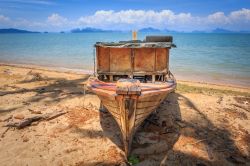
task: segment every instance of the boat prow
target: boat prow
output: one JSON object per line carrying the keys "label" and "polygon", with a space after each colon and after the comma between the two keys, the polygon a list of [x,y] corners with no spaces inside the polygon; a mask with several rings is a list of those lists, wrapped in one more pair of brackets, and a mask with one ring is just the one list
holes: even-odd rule
{"label": "boat prow", "polygon": [[110,113],[113,117],[117,123],[121,131],[124,145],[125,156],[129,156],[131,145],[134,134],[140,125],[160,104],[166,97],[170,93],[176,88],[176,81],[172,80],[168,82],[150,83],[140,83],[140,81],[135,79],[119,79],[116,83],[110,82],[103,82],[97,79],[90,79],[88,83],[88,88],[94,92],[100,99],[102,104]]}

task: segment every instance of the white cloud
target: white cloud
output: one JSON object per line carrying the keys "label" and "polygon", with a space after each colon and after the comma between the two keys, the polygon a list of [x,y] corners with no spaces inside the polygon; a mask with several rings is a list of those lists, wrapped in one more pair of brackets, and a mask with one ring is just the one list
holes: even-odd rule
{"label": "white cloud", "polygon": [[145,27],[149,27],[149,26],[162,29],[172,29],[185,31],[210,29],[218,27],[226,28],[234,30],[250,30],[250,9],[240,9],[242,10],[233,11],[227,15],[222,12],[216,12],[204,17],[194,16],[190,13],[174,13],[173,11],[169,10],[156,11],[150,10],[122,10],[116,12],[112,10],[107,11],[103,10],[97,11],[92,15],[80,17],[78,21],[78,25],[85,26],[90,26],[110,29],[133,29]]}
{"label": "white cloud", "polygon": [[47,21],[50,25],[55,26],[60,26],[64,25],[68,23],[68,19],[59,15],[60,14],[54,13],[48,17]]}
{"label": "white cloud", "polygon": [[0,15],[0,22],[6,22],[10,20],[9,18],[3,15]]}
{"label": "white cloud", "polygon": [[246,22],[250,22],[250,9],[244,9],[243,7],[243,9],[236,11],[231,12],[229,16],[229,18],[233,21],[235,21],[242,20]]}
{"label": "white cloud", "polygon": [[127,25],[126,28],[130,27],[133,28],[139,28],[148,26],[152,26],[160,28],[164,28],[170,26],[179,25],[183,25],[192,21],[192,17],[190,13],[184,13],[176,14],[170,10],[163,10],[159,12],[151,10],[146,11],[142,10],[124,10],[116,12],[112,10],[107,11],[101,10],[100,11],[96,11],[94,15],[81,17],[78,21],[79,25],[88,26],[96,26],[106,28],[114,27],[114,28],[118,26],[122,27],[122,25]]}
{"label": "white cloud", "polygon": [[107,10],[101,10],[97,11],[92,15],[83,16],[78,19],[74,20],[69,19],[60,15],[56,13],[51,14],[46,20],[38,22],[28,20],[24,19],[11,19],[3,15],[0,15],[0,19],[1,27],[11,27],[11,26],[31,29],[38,30],[52,30],[56,31],[65,30],[69,30],[73,28],[81,27],[90,27],[108,29],[129,30],[133,29],[137,29],[147,27],[152,27],[162,29],[167,29],[183,31],[202,30],[210,30],[218,27],[227,29],[232,30],[250,30],[250,9],[243,9],[245,8],[226,14],[222,12],[216,12],[206,16],[195,16],[190,13],[176,13],[170,10],[155,11],[153,10],[123,10],[119,11]]}
{"label": "white cloud", "polygon": [[217,12],[215,13],[214,13],[210,15],[208,15],[208,19],[209,23],[214,24],[212,23],[219,24],[226,24],[230,23],[230,19],[226,16],[225,15],[223,12]]}

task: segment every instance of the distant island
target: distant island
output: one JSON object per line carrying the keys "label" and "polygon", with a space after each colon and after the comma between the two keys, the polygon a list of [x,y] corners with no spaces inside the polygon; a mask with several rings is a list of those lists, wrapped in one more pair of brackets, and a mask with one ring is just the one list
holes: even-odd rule
{"label": "distant island", "polygon": [[8,28],[10,29],[0,29],[0,33],[39,33],[41,32],[36,32],[25,30],[16,29],[12,28]]}
{"label": "distant island", "polygon": [[215,28],[217,29],[212,30],[212,33],[234,33],[236,32],[232,31],[220,28]]}
{"label": "distant island", "polygon": [[172,30],[164,29],[162,30],[150,27],[146,27],[148,28],[143,28],[138,30],[138,32],[163,32],[176,33],[180,33],[180,32]]}
{"label": "distant island", "polygon": [[[117,30],[107,30],[95,28],[89,27],[85,27],[87,28],[79,28],[73,29],[69,31],[48,32],[47,31],[43,32],[39,32],[24,30],[12,28],[4,29],[0,29],[0,34],[7,33],[62,33],[60,34],[67,33],[94,33],[117,32],[129,32],[129,30],[123,30],[125,31]],[[210,31],[205,31],[195,30],[191,32],[187,32],[181,31],[183,32],[173,30],[165,29],[158,29],[151,27],[147,27],[145,28],[144,28],[137,30],[138,32],[147,33],[223,33],[250,33],[250,31],[233,31],[225,29],[219,28],[214,29]]]}
{"label": "distant island", "polygon": [[104,32],[117,32],[119,31],[106,30],[94,28],[88,27],[87,28],[79,29],[81,28],[74,29],[69,32],[74,33],[89,33]]}
{"label": "distant island", "polygon": [[137,30],[140,32],[161,32],[161,30],[150,27],[146,27],[148,28],[144,28]]}

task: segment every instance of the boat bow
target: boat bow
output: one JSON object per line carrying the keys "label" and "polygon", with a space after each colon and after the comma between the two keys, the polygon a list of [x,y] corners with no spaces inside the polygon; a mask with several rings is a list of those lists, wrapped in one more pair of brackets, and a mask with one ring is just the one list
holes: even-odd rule
{"label": "boat bow", "polygon": [[154,111],[165,98],[167,95],[169,93],[175,89],[176,85],[175,81],[170,82],[158,83],[142,83],[135,79],[121,79],[114,83],[110,83],[103,82],[97,79],[92,78],[88,82],[88,88],[98,95],[104,107],[111,113],[121,130],[124,147],[125,156],[129,156],[133,136],[140,124],[146,119],[148,115]]}

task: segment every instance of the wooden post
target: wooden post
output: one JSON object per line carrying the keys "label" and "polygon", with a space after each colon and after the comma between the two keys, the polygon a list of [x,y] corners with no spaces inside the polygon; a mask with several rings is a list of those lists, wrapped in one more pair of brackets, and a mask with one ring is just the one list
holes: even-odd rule
{"label": "wooden post", "polygon": [[155,75],[152,75],[152,83],[155,83]]}
{"label": "wooden post", "polygon": [[113,79],[113,75],[109,75],[109,79],[112,83]]}
{"label": "wooden post", "polygon": [[137,32],[136,31],[132,31],[132,40],[137,40]]}

